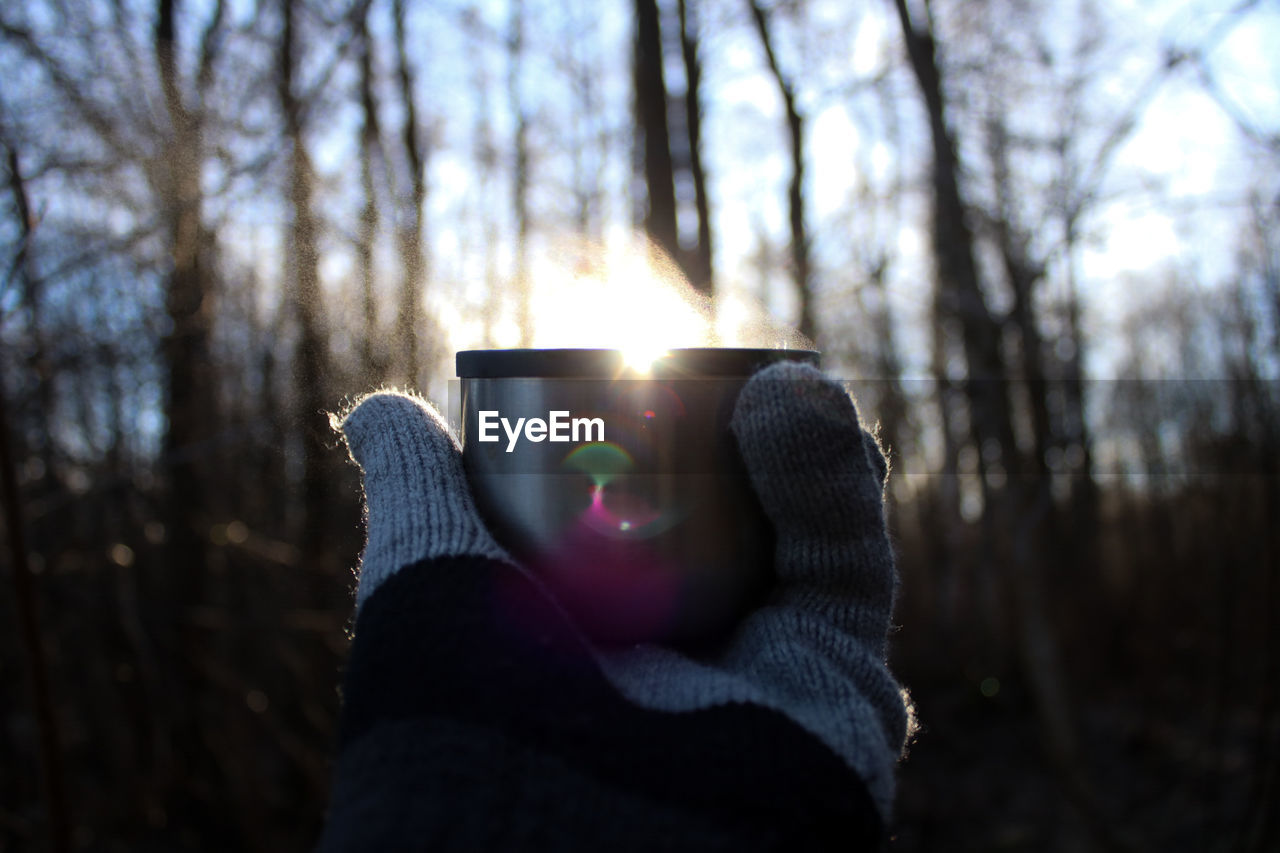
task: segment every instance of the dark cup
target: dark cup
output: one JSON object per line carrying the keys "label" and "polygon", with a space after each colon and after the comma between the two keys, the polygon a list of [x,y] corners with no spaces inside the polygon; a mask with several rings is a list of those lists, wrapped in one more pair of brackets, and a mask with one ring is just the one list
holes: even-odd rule
{"label": "dark cup", "polygon": [[750,608],[767,585],[773,554],[773,535],[749,481],[728,425],[740,390],[755,370],[781,360],[819,362],[813,351],[705,348],[672,350],[657,358],[645,372],[628,367],[621,351],[571,349],[463,351],[455,361],[461,384],[461,429],[464,465],[478,508],[500,543],[546,581],[584,630],[596,640],[614,643],[653,641],[690,645],[714,640]]}

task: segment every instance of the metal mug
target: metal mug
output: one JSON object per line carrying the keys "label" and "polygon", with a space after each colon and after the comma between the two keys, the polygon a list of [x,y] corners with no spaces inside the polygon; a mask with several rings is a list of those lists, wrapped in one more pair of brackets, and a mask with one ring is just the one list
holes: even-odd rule
{"label": "metal mug", "polygon": [[629,367],[622,351],[597,349],[481,350],[457,352],[456,365],[461,387],[461,436],[464,466],[478,509],[500,543],[545,581],[587,634],[604,643],[662,642],[680,646],[713,642],[753,605],[767,585],[773,557],[773,532],[753,491],[728,425],[739,393],[754,371],[780,360],[818,363],[816,351],[701,348],[667,350],[644,369]]}

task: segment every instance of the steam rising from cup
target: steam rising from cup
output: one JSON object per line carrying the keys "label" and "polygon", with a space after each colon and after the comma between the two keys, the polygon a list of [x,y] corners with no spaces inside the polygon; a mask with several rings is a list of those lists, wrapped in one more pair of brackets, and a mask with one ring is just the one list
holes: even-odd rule
{"label": "steam rising from cup", "polygon": [[630,369],[643,372],[663,352],[674,348],[725,347],[810,350],[812,344],[798,332],[773,320],[761,305],[739,288],[723,284],[711,298],[690,286],[677,265],[652,243],[638,236],[596,243],[580,240],[564,241],[536,261],[529,277],[530,346],[537,348],[605,348],[621,350]]}

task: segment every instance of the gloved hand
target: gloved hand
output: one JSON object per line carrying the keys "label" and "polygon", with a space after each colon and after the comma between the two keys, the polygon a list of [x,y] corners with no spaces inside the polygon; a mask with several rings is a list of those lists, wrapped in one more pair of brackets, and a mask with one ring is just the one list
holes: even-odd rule
{"label": "gloved hand", "polygon": [[[882,820],[888,819],[893,799],[895,765],[905,737],[908,715],[903,692],[885,666],[886,644],[896,579],[881,503],[887,464],[875,440],[859,425],[855,407],[845,390],[808,365],[782,362],[757,373],[742,390],[731,424],[755,491],[776,532],[775,584],[760,607],[747,615],[717,652],[697,658],[656,645],[601,649],[575,634],[609,684],[631,705],[665,719],[740,707],[770,709],[806,731],[860,778]],[[382,392],[364,398],[340,423],[353,457],[364,471],[368,540],[358,577],[357,607],[363,610],[381,588],[403,573],[428,573],[459,558],[480,558],[521,579],[536,595],[552,598],[535,578],[528,577],[494,540],[479,517],[463,474],[459,448],[440,415],[418,397]],[[567,625],[570,620],[549,599],[545,606]],[[743,743],[741,750],[763,749],[760,744]],[[580,735],[590,721],[575,721]]]}

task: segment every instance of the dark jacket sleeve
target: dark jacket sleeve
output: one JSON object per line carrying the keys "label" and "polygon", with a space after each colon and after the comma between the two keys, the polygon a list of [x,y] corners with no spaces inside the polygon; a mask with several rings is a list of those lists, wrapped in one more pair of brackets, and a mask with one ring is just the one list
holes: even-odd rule
{"label": "dark jacket sleeve", "polygon": [[647,710],[629,704],[610,686],[568,624],[525,577],[503,563],[473,558],[452,558],[406,567],[380,586],[360,609],[346,677],[338,759],[321,851],[432,850],[462,851],[619,850],[875,850],[883,843],[880,819],[857,775],[821,743],[776,711],[743,703],[678,714]]}

